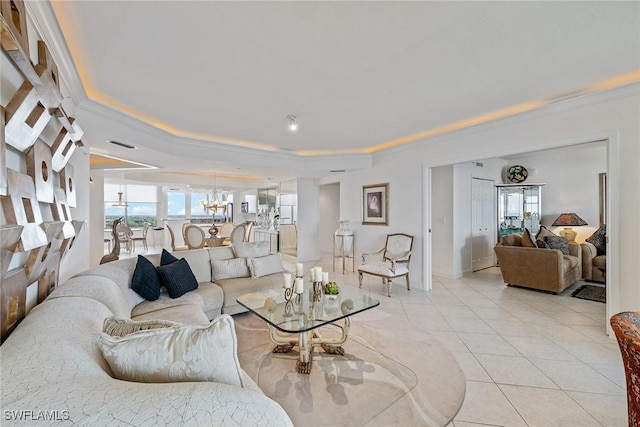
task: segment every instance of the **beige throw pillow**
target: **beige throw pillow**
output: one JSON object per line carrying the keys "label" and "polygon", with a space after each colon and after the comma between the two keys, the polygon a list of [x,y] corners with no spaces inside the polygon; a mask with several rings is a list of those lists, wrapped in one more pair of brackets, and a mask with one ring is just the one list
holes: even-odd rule
{"label": "beige throw pillow", "polygon": [[522,246],[525,247],[537,247],[536,243],[532,240],[531,235],[528,229],[526,227],[522,236]]}
{"label": "beige throw pillow", "polygon": [[270,241],[259,241],[257,242],[236,242],[232,243],[232,247],[236,257],[241,258],[251,258],[262,257],[270,255]]}
{"label": "beige throw pillow", "polygon": [[246,258],[233,258],[235,259],[223,260],[211,260],[212,270],[212,277],[214,281],[232,278],[250,277],[250,272]]}
{"label": "beige throw pillow", "polygon": [[285,271],[280,254],[276,254],[257,258],[249,258],[247,262],[253,278],[257,278],[268,275]]}
{"label": "beige throw pillow", "polygon": [[122,337],[113,337],[102,332],[98,337],[97,343],[116,378],[128,381],[150,383],[213,381],[243,387],[242,372],[237,356],[237,341],[233,319],[228,315],[221,315],[207,325],[175,325],[170,327],[139,332]]}
{"label": "beige throw pillow", "polygon": [[137,332],[146,330],[171,327],[179,324],[171,321],[159,320],[137,321],[129,319],[112,317],[109,317],[104,320],[103,327],[103,332],[111,336],[118,337],[122,337]]}

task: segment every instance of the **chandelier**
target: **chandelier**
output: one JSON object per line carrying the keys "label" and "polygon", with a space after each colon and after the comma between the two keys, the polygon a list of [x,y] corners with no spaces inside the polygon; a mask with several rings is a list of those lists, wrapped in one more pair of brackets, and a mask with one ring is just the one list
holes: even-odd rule
{"label": "chandelier", "polygon": [[226,196],[222,193],[217,192],[217,177],[214,171],[214,187],[211,200],[207,207],[210,211],[215,212],[220,209],[226,209],[227,203]]}
{"label": "chandelier", "polygon": [[114,207],[124,208],[128,206],[128,205],[123,199],[122,186],[120,186],[120,190],[118,193],[118,202],[111,205]]}

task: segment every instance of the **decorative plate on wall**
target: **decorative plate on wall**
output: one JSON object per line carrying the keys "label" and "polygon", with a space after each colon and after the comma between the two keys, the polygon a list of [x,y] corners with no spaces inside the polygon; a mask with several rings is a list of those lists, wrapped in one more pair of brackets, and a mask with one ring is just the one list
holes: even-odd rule
{"label": "decorative plate on wall", "polygon": [[523,166],[519,165],[515,165],[508,168],[506,175],[508,180],[514,183],[520,183],[526,180],[528,176],[528,170]]}

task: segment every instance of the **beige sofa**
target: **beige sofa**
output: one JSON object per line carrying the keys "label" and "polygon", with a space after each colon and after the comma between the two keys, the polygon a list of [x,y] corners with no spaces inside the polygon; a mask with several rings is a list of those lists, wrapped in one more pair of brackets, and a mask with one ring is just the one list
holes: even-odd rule
{"label": "beige sofa", "polygon": [[[235,302],[228,301],[221,287],[211,282],[211,259],[234,256],[230,248],[212,248],[174,253],[177,257],[186,259],[199,282],[198,289],[173,300],[163,293],[157,301],[145,301],[130,288],[137,259],[126,259],[102,265],[80,273],[55,289],[46,300],[34,308],[0,347],[0,374],[2,381],[0,404],[3,410],[3,425],[24,425],[26,421],[50,421],[41,424],[106,426],[125,425],[147,426],[166,425],[198,425],[291,426],[291,420],[279,405],[265,396],[253,381],[243,372],[243,387],[216,382],[145,383],[123,381],[115,379],[97,344],[97,338],[102,330],[104,319],[111,316],[140,319],[158,319],[195,324],[204,324],[227,308],[234,310]],[[261,286],[281,285],[281,274],[274,276],[271,283],[244,278],[244,289],[251,289],[250,284]],[[150,256],[151,261],[157,264],[160,256]]]}
{"label": "beige sofa", "polygon": [[592,244],[588,242],[580,243],[582,255],[582,270],[584,279],[588,281],[605,283],[606,281],[606,255],[598,255],[596,247]]}
{"label": "beige sofa", "polygon": [[494,249],[499,263],[504,282],[508,284],[557,293],[561,292],[582,277],[582,257],[580,245],[573,243],[569,243],[569,249],[570,255],[564,255],[559,249],[545,249],[522,246],[522,239],[521,235],[513,234],[507,239],[503,238],[500,244],[496,245]]}

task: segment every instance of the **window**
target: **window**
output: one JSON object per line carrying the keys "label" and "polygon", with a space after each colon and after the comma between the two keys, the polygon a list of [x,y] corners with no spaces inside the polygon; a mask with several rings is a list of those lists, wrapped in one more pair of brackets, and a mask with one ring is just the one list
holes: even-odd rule
{"label": "window", "polygon": [[211,199],[211,193],[199,192],[195,191],[191,193],[191,218],[212,218],[212,213],[207,207]]}
{"label": "window", "polygon": [[[156,197],[157,191],[157,187],[153,186],[137,185],[125,185],[105,184],[104,188],[105,200],[104,204],[105,220],[105,228],[110,229],[114,221],[118,218],[124,218],[120,223],[136,228],[141,228],[146,224],[155,227],[157,224],[157,202]],[[113,206],[118,204],[118,193],[123,193],[122,200],[127,206]]]}
{"label": "window", "polygon": [[183,192],[168,192],[168,218],[186,218],[186,194]]}

